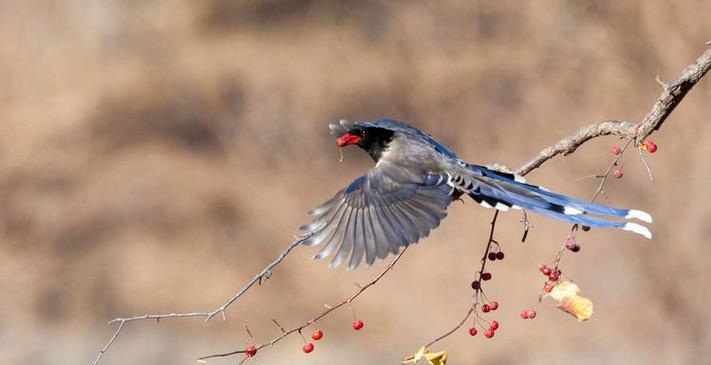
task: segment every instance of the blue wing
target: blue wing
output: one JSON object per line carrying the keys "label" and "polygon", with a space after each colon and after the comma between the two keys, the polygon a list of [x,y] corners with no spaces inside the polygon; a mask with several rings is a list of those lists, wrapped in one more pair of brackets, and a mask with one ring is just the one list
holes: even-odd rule
{"label": "blue wing", "polygon": [[377,259],[384,259],[389,253],[397,254],[401,248],[409,245],[428,235],[431,230],[437,227],[446,215],[446,210],[451,201],[452,187],[448,186],[446,175],[433,174],[425,176],[419,181],[403,181],[402,177],[376,167],[367,174],[356,179],[333,198],[308,212],[314,217],[310,223],[300,227],[309,237],[302,243],[306,246],[324,244],[321,249],[313,258],[321,259],[334,254],[330,267],[337,267],[350,256],[348,270],[355,269],[364,258],[369,266]]}

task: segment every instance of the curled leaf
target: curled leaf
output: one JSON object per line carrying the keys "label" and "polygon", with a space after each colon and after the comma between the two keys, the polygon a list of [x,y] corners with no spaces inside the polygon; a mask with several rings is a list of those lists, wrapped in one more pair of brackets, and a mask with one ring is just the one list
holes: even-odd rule
{"label": "curled leaf", "polygon": [[427,360],[430,365],[445,365],[447,360],[448,353],[446,351],[442,351],[434,353],[432,353],[427,349],[423,346],[416,353],[405,358],[405,362],[404,360],[401,364],[416,363],[423,358]]}
{"label": "curled leaf", "polygon": [[587,298],[576,295],[565,297],[565,298],[558,303],[558,308],[574,316],[581,322],[589,319],[593,312],[593,305],[591,301]]}
{"label": "curled leaf", "polygon": [[567,297],[577,295],[580,293],[580,289],[575,283],[568,281],[562,281],[555,285],[549,294],[549,296],[559,301],[560,301]]}

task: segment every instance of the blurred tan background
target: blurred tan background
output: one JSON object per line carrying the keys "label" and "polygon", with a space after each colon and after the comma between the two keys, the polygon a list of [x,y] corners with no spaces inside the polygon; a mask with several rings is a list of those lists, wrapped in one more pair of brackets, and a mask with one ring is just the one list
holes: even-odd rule
{"label": "blurred tan background", "polygon": [[[0,364],[89,364],[114,330],[105,323],[118,315],[214,309],[283,249],[306,218],[304,211],[321,202],[372,165],[361,150],[350,148],[342,164],[326,124],[342,118],[369,120],[385,117],[405,120],[429,132],[470,162],[520,165],[540,149],[588,122],[614,118],[639,121],[661,92],[654,76],[669,80],[700,55],[711,36],[711,7],[707,0],[667,1],[422,2],[338,1],[4,1],[0,11]],[[504,214],[497,233],[507,258],[490,266],[495,278],[486,286],[487,294],[502,304],[494,316],[502,324],[494,340],[468,337],[464,329],[435,348],[450,351],[450,364],[613,364],[711,363],[710,265],[711,83],[708,76],[685,99],[654,139],[660,150],[649,157],[657,182],[650,183],[634,149],[624,159],[624,179],[609,182],[605,204],[643,209],[655,215],[654,240],[648,241],[626,232],[597,230],[579,236],[582,252],[565,257],[562,268],[596,304],[593,319],[582,324],[554,308],[538,306],[538,319],[523,322],[517,312],[532,305],[543,282],[535,264],[554,255],[569,225],[537,217],[526,244],[519,243],[522,228],[517,213]],[[366,328],[357,334],[350,328],[351,314],[344,309],[319,322],[327,336],[306,356],[296,335],[259,354],[254,364],[394,364],[457,322],[470,303],[470,282],[486,239],[491,212],[470,203],[453,205],[441,227],[405,255],[396,270],[354,304]],[[297,249],[262,287],[249,293],[228,311],[228,323],[193,319],[129,324],[102,364],[191,364],[193,357],[246,346],[245,322],[261,342],[278,334],[271,317],[290,327],[343,298],[382,269],[383,263],[349,273],[309,259],[315,249]],[[579,178],[602,171],[610,161],[609,148],[618,141],[609,138],[587,144],[571,157],[558,158],[528,176],[534,182],[569,195],[589,199],[597,182]],[[235,358],[210,363],[233,364]]]}

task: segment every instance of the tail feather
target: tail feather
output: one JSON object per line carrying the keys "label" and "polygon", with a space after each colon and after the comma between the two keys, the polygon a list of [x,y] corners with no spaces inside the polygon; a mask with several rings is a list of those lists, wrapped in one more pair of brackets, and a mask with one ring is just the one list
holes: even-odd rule
{"label": "tail feather", "polygon": [[638,219],[645,222],[652,223],[652,217],[647,213],[636,209],[629,210],[613,208],[602,205],[590,203],[577,199],[558,194],[537,186],[527,184],[515,179],[515,175],[499,173],[480,166],[470,165],[476,188],[468,192],[474,200],[487,207],[494,207],[500,210],[507,210],[511,207],[524,209],[560,220],[576,224],[595,227],[614,227],[633,232],[651,239],[651,233],[648,228],[637,223],[625,222],[618,222],[598,217],[588,215],[595,214],[603,216],[619,217],[627,219]]}

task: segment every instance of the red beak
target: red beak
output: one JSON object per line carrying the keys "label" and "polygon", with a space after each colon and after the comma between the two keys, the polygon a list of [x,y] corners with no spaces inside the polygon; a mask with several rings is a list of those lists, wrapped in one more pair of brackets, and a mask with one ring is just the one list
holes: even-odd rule
{"label": "red beak", "polygon": [[336,140],[336,144],[340,147],[344,147],[349,145],[354,144],[359,142],[360,138],[359,136],[347,133],[346,133]]}

